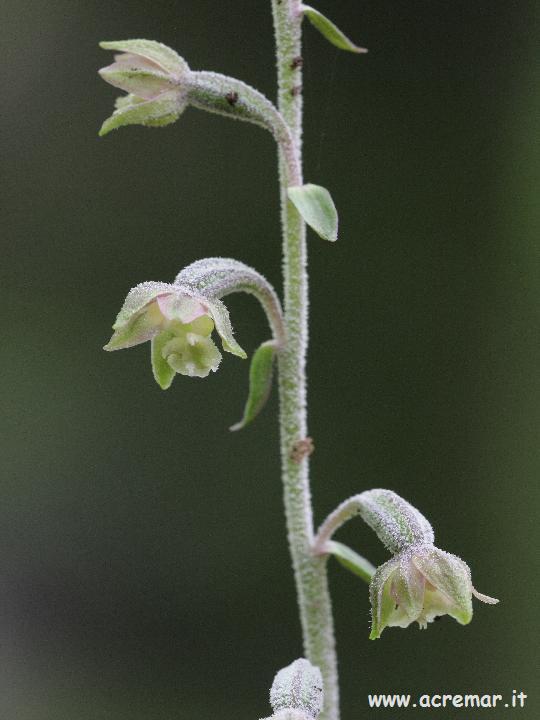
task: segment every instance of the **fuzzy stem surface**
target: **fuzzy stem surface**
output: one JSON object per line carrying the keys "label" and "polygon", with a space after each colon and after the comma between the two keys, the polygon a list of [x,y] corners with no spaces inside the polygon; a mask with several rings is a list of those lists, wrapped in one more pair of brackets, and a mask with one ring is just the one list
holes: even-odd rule
{"label": "fuzzy stem surface", "polygon": [[301,35],[302,14],[300,0],[272,0],[278,76],[278,108],[289,128],[294,150],[286,155],[280,148],[281,219],[283,239],[284,310],[287,342],[279,357],[280,431],[284,500],[289,544],[294,571],[306,657],[322,671],[324,689],[324,706],[319,720],[339,720],[339,696],[333,620],[327,577],[327,558],[315,555],[312,549],[314,532],[309,477],[309,461],[307,449],[306,377],[305,368],[308,339],[308,289],[306,231],[302,218],[287,197],[287,186],[302,184],[302,80]]}

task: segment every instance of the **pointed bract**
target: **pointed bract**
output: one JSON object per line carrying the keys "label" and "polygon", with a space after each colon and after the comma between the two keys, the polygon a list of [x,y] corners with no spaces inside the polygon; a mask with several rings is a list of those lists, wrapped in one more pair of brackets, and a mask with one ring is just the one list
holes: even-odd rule
{"label": "pointed bract", "polygon": [[337,240],[338,226],[338,215],[330,193],[323,187],[312,184],[306,184],[301,186],[292,186],[287,189],[288,196],[304,220],[321,238],[333,242]]}
{"label": "pointed bract", "polygon": [[234,425],[230,427],[230,431],[236,431],[241,429],[253,421],[265,405],[271,390],[272,382],[273,369],[276,352],[276,345],[275,341],[267,341],[260,346],[255,352],[252,357],[250,368],[249,387],[249,392],[242,419]]}
{"label": "pointed bract", "polygon": [[356,53],[367,53],[367,50],[354,44],[337,26],[319,11],[309,6],[302,5],[301,9],[315,28],[332,44],[336,47],[340,49]]}
{"label": "pointed bract", "polygon": [[357,553],[349,547],[339,542],[329,540],[326,544],[326,551],[337,559],[340,564],[351,572],[369,583],[372,579],[377,569],[365,558]]}

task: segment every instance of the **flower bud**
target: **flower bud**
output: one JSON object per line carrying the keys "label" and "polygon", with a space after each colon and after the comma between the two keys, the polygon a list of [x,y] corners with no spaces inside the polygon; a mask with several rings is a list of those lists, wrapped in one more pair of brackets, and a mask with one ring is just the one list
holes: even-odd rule
{"label": "flower bud", "polygon": [[302,658],[295,661],[277,673],[273,682],[270,692],[270,702],[276,717],[282,717],[280,713],[287,717],[286,711],[298,713],[302,717],[306,716],[310,720],[314,720],[322,710],[323,702],[323,686],[321,672],[307,660]]}

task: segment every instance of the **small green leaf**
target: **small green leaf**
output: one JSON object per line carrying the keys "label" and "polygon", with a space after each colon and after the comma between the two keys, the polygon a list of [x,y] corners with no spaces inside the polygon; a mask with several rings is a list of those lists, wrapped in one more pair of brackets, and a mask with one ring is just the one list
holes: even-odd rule
{"label": "small green leaf", "polygon": [[254,420],[266,403],[269,395],[272,383],[273,365],[276,350],[275,341],[267,341],[260,346],[253,355],[250,367],[249,388],[249,393],[242,420],[230,427],[230,431],[236,431],[241,429]]}
{"label": "small green leaf", "polygon": [[376,570],[376,568],[366,559],[344,544],[334,541],[329,541],[326,546],[327,551],[336,557],[340,564],[354,574],[358,576],[369,584]]}
{"label": "small green leaf", "polygon": [[325,188],[312,184],[307,184],[302,186],[293,186],[288,188],[288,196],[306,223],[322,238],[329,241],[337,241],[338,219],[337,211],[330,194]]}
{"label": "small green leaf", "polygon": [[301,9],[315,28],[333,45],[340,49],[356,53],[368,53],[367,49],[355,45],[339,28],[320,12],[309,6],[303,5]]}

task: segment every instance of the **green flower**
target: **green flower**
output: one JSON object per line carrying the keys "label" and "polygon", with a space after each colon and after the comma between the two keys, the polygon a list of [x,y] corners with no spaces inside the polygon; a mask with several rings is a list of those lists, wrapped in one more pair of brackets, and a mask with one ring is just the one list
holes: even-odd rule
{"label": "green flower", "polygon": [[456,556],[439,549],[430,543],[410,545],[377,569],[371,581],[370,590],[372,609],[372,624],[371,639],[379,638],[383,630],[388,626],[406,627],[416,621],[422,629],[437,617],[448,614],[462,624],[468,624],[472,618],[472,595],[483,602],[494,604],[499,601],[477,592],[472,585],[470,570],[466,563]]}
{"label": "green flower", "polygon": [[104,349],[110,351],[128,348],[150,340],[152,348],[152,366],[155,379],[162,389],[169,388],[176,373],[193,377],[204,377],[217,370],[221,360],[221,354],[211,338],[211,333],[215,328],[222,341],[223,349],[245,359],[246,354],[234,339],[227,309],[220,300],[199,295],[187,286],[156,282],[144,282],[130,291],[113,327],[115,332]]}
{"label": "green flower", "polygon": [[167,125],[177,120],[187,105],[185,81],[190,72],[188,65],[175,51],[158,42],[140,39],[114,42],[103,42],[99,44],[104,49],[121,51],[115,58],[115,62],[99,71],[100,76],[108,83],[129,93],[117,99],[115,112],[103,124],[99,134],[104,135],[112,130],[125,125],[136,124],[155,127]]}

